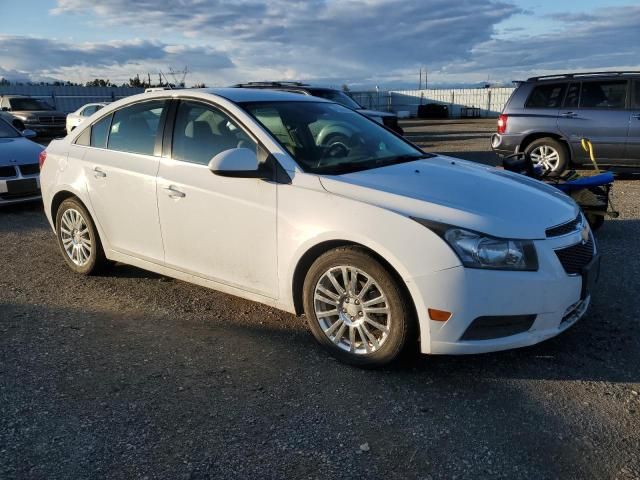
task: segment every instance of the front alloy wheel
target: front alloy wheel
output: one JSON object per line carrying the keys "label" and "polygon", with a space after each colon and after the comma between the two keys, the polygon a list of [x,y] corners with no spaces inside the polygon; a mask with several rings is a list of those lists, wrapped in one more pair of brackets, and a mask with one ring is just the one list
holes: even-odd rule
{"label": "front alloy wheel", "polygon": [[378,366],[390,362],[398,356],[410,339],[416,339],[415,322],[405,294],[395,277],[369,253],[360,247],[348,246],[329,251],[318,258],[311,266],[305,279],[303,291],[304,308],[311,331],[316,339],[336,357],[348,363],[363,366]]}

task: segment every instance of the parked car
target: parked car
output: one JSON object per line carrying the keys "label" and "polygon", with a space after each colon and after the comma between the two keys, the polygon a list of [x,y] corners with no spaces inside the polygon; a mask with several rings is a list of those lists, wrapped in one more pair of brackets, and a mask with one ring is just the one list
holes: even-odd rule
{"label": "parked car", "polygon": [[355,110],[401,135],[405,134],[403,130],[399,125],[397,114],[390,112],[386,112],[366,109],[356,102],[351,96],[340,90],[322,87],[316,87],[306,84],[298,82],[247,82],[249,83],[238,84],[233,87],[241,88],[271,89],[309,95],[329,100],[340,104]]}
{"label": "parked car", "polygon": [[504,108],[498,120],[497,132],[491,139],[492,147],[498,154],[505,155],[523,151],[531,156],[534,162],[552,173],[560,173],[571,165],[591,164],[588,153],[581,148],[581,138],[589,138],[597,153],[598,163],[602,165],[640,166],[640,72],[596,72],[534,77],[519,84]]}
{"label": "parked car", "polygon": [[28,129],[35,131],[38,135],[47,136],[65,135],[65,114],[42,100],[22,95],[2,95],[0,98],[0,108],[4,111],[9,112],[15,117],[21,120]]}
{"label": "parked car", "polygon": [[0,119],[2,119],[9,123],[13,126],[20,131],[23,131],[25,128],[24,122],[7,111],[1,111],[0,109]]}
{"label": "parked car", "polygon": [[70,113],[66,116],[66,129],[68,135],[71,131],[75,128],[83,121],[94,113],[102,108],[108,104],[106,103],[91,103],[84,105],[75,111]]}
{"label": "parked car", "polygon": [[21,132],[0,117],[0,205],[40,199],[39,167],[38,162],[40,153],[44,150],[42,146],[27,139],[36,135],[34,131],[28,130]]}
{"label": "parked car", "polygon": [[[67,265],[78,274],[94,274],[111,259],[304,315],[315,338],[336,357],[357,365],[381,365],[394,359],[408,345],[419,342],[421,352],[436,354],[478,353],[531,345],[561,333],[583,316],[590,302],[599,262],[595,239],[575,202],[557,189],[521,175],[453,158],[430,154],[347,107],[315,97],[260,89],[229,88],[157,92],[132,96],[105,107],[63,139],[52,141],[42,157],[43,205]],[[324,145],[316,139],[335,124],[352,132],[342,146]]]}

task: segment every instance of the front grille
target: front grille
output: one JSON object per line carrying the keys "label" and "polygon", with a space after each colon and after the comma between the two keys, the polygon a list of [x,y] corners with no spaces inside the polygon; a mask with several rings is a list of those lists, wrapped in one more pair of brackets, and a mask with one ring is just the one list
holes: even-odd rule
{"label": "front grille", "polygon": [[1,167],[0,168],[0,178],[8,178],[17,176],[15,168],[12,166],[3,166]]}
{"label": "front grille", "polygon": [[38,121],[42,124],[52,124],[50,125],[63,123],[65,122],[65,118],[61,116],[39,116]]}
{"label": "front grille", "polygon": [[29,164],[21,165],[19,166],[21,174],[24,175],[34,175],[39,173],[39,166],[38,162],[33,164]]}
{"label": "front grille", "polygon": [[581,274],[582,270],[594,257],[594,243],[593,238],[590,234],[589,240],[583,244],[583,243],[576,244],[565,248],[556,250],[555,252],[566,273],[570,275],[574,275]]}
{"label": "front grille", "polygon": [[0,200],[14,200],[24,198],[34,197],[40,195],[40,189],[38,189],[33,191],[29,192],[15,194],[1,193],[0,194]]}
{"label": "front grille", "polygon": [[578,229],[582,222],[582,216],[580,213],[575,219],[569,222],[546,229],[546,238],[555,237],[565,235],[573,232]]}
{"label": "front grille", "polygon": [[533,315],[488,316],[479,317],[475,319],[467,329],[460,340],[486,340],[506,337],[528,331],[532,327],[537,315]]}

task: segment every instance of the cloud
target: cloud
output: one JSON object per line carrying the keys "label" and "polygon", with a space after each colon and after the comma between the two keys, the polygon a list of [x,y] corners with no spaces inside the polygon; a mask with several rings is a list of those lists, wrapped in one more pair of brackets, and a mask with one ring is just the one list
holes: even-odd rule
{"label": "cloud", "polygon": [[[82,0],[58,0],[49,18],[52,25],[61,17],[108,35],[111,29],[126,39],[126,28],[142,39],[97,43],[77,43],[53,39],[0,35],[0,64],[7,70],[53,75],[74,75],[72,80],[87,81],[83,76],[104,76],[116,81],[125,80],[136,73],[154,72],[187,65],[190,70],[189,83],[204,82],[209,85],[224,85],[241,81],[278,79],[305,80],[334,85],[346,83],[356,87],[414,86],[419,67],[428,67],[430,83],[473,83],[487,80],[506,81],[528,75],[577,70],[639,67],[640,47],[637,41],[640,7],[633,5],[549,16],[522,9],[509,0],[459,0],[314,0],[300,1],[278,0],[171,0],[159,3],[155,0],[111,0],[99,3]],[[525,27],[517,31],[508,20],[515,16]],[[526,25],[537,25],[536,29],[527,30]]]}
{"label": "cloud", "polygon": [[555,30],[534,36],[523,34],[518,37],[511,35],[508,39],[493,38],[474,47],[470,60],[462,59],[443,66],[443,71],[450,75],[459,75],[474,72],[490,73],[493,78],[504,78],[508,75],[523,77],[530,74],[537,74],[597,69],[632,68],[639,69],[640,45],[638,41],[640,18],[640,5],[614,8],[598,9],[589,14],[572,15],[568,14],[559,14],[559,26]]}
{"label": "cloud", "polygon": [[231,68],[233,64],[227,55],[214,49],[196,46],[170,45],[155,41],[133,39],[124,41],[117,41],[102,43],[72,43],[45,38],[21,36],[0,35],[0,63],[5,71],[12,72],[12,77],[22,77],[27,76],[39,80],[45,77],[59,75],[76,69],[84,71],[129,71],[128,76],[148,71],[155,73],[168,65],[191,65],[195,68],[207,68],[222,69]]}
{"label": "cloud", "polygon": [[[428,3],[402,0],[312,0],[301,2],[282,0],[257,1],[253,0],[176,0],[163,3],[161,12],[153,0],[111,0],[98,5],[80,0],[60,0],[53,13],[57,15],[76,14],[109,25],[130,25],[148,33],[161,31],[181,35],[186,41],[196,44],[213,44],[227,53],[238,67],[236,80],[255,79],[257,74],[265,74],[272,78],[282,78],[283,72],[293,78],[320,78],[360,79],[383,76],[393,71],[410,67],[416,71],[420,64],[445,62],[452,58],[468,57],[474,45],[492,38],[494,25],[522,11],[511,3],[495,0],[480,2],[469,0],[453,2],[449,0],[432,0]],[[238,78],[248,74],[251,78]]]}

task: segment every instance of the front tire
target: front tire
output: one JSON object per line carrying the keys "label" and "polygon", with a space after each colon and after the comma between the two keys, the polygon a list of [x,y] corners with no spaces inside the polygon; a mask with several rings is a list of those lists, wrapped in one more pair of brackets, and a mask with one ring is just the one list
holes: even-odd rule
{"label": "front tire", "polygon": [[96,227],[88,211],[77,198],[73,197],[63,201],[56,212],[56,234],[59,246],[64,259],[70,269],[79,274],[88,275],[96,273],[106,265],[106,260]]}
{"label": "front tire", "polygon": [[380,262],[362,248],[350,246],[337,248],[322,255],[312,264],[305,278],[303,290],[304,310],[312,333],[318,342],[333,355],[344,362],[358,366],[377,367],[388,363],[397,358],[411,339],[415,339],[415,321],[405,295],[398,282]]}
{"label": "front tire", "polygon": [[534,165],[541,167],[544,172],[551,176],[558,176],[566,170],[569,164],[569,155],[568,150],[565,144],[555,139],[546,137],[534,141],[527,146],[524,151],[531,159]]}

